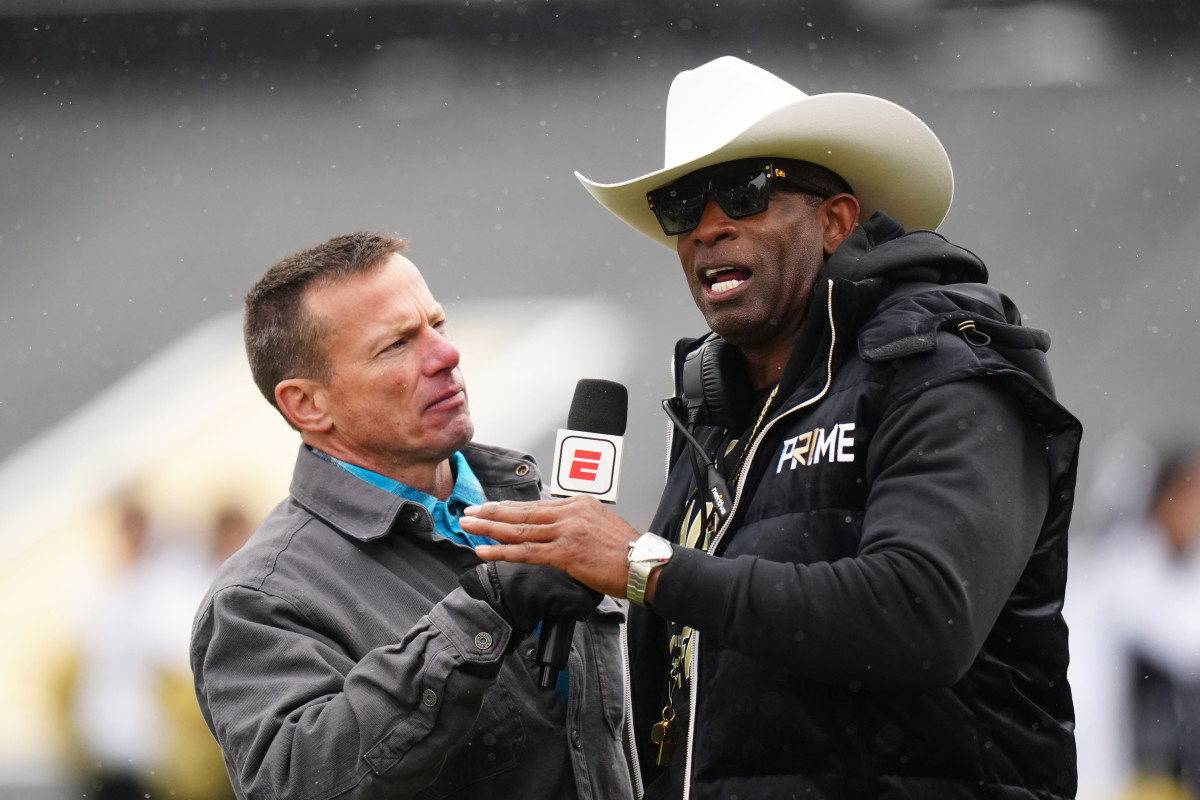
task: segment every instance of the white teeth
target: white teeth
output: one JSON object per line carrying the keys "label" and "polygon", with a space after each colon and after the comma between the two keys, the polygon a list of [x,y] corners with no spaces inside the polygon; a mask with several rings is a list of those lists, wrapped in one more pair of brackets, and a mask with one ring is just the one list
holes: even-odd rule
{"label": "white teeth", "polygon": [[[718,294],[730,291],[743,283],[745,279],[730,278],[715,282],[710,285],[710,291]],[[703,276],[706,281],[712,281],[722,274],[734,271],[727,267],[710,267],[703,270]]]}

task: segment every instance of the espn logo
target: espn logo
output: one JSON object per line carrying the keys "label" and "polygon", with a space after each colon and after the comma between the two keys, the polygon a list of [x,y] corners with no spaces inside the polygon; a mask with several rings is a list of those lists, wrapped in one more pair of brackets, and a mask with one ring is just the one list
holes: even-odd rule
{"label": "espn logo", "polygon": [[554,465],[551,477],[550,494],[558,496],[589,495],[606,502],[615,502],[618,488],[618,469],[621,455],[622,437],[595,433],[585,433],[560,429],[556,440]]}

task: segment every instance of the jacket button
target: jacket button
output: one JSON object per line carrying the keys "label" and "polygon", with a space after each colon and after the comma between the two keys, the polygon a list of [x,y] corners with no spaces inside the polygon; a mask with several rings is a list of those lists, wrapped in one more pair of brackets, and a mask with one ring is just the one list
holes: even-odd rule
{"label": "jacket button", "polygon": [[474,639],[475,646],[480,650],[485,651],[491,648],[493,644],[493,638],[491,634],[487,632],[478,632]]}
{"label": "jacket button", "polygon": [[580,732],[577,728],[571,731],[571,742],[573,747],[577,750],[582,750],[582,740]]}
{"label": "jacket button", "polygon": [[519,464],[515,467],[515,475],[522,477],[529,473],[529,466],[523,463]]}
{"label": "jacket button", "polygon": [[419,511],[415,509],[408,511],[408,518],[411,524],[418,524],[421,519],[421,515]]}
{"label": "jacket button", "polygon": [[425,706],[431,708],[437,705],[438,701],[438,696],[435,690],[429,689],[425,689],[421,695],[422,702]]}

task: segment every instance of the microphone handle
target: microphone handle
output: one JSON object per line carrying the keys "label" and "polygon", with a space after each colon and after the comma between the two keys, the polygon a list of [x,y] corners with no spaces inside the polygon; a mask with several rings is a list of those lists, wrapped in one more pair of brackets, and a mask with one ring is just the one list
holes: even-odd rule
{"label": "microphone handle", "polygon": [[567,666],[576,620],[569,618],[555,618],[544,621],[539,637],[535,661],[541,668],[539,686],[544,689],[556,685],[559,672]]}

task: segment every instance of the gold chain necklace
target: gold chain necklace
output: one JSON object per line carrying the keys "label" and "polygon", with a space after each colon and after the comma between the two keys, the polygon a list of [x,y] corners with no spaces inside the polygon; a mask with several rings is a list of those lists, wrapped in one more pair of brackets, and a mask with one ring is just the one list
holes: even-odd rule
{"label": "gold chain necklace", "polygon": [[777,382],[768,397],[749,436],[745,441],[743,447],[742,454],[737,471],[733,477],[731,487],[736,493],[736,487],[745,466],[745,461],[749,448],[755,437],[766,416],[774,398],[779,390],[779,383]]}

